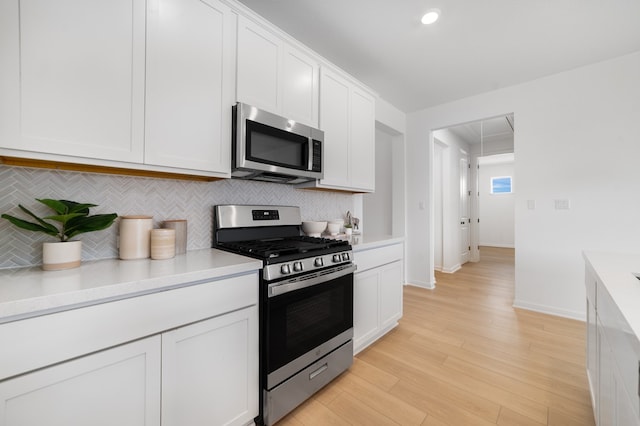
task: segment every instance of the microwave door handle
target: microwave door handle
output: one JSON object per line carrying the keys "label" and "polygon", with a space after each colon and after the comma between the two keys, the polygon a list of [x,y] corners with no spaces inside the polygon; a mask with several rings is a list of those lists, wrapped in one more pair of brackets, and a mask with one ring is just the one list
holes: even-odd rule
{"label": "microwave door handle", "polygon": [[314,159],[313,150],[313,137],[310,136],[308,139],[308,163],[307,170],[312,171],[313,169],[313,157]]}

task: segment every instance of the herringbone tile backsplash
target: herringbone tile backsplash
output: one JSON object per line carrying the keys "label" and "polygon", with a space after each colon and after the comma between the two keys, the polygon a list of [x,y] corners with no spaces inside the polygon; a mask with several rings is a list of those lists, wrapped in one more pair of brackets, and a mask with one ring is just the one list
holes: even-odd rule
{"label": "herringbone tile backsplash", "polygon": [[[288,185],[234,180],[229,179],[213,182],[201,182],[119,176],[23,168],[0,165],[0,212],[24,217],[17,204],[21,204],[38,214],[50,214],[47,208],[38,203],[35,198],[67,199],[74,201],[98,204],[91,210],[92,214],[116,212],[119,216],[138,214],[153,215],[155,228],[165,219],[188,219],[188,251],[211,247],[212,235],[213,206],[217,204],[244,204],[295,205],[300,206],[303,220],[323,220],[343,217],[347,210],[353,211],[353,197],[349,194],[333,192],[300,190]],[[19,229],[5,220],[0,220],[0,269],[41,264],[41,242],[52,241],[52,237]],[[77,238],[83,241],[83,260],[118,258],[116,240],[118,227],[116,222],[110,229],[81,235]]]}

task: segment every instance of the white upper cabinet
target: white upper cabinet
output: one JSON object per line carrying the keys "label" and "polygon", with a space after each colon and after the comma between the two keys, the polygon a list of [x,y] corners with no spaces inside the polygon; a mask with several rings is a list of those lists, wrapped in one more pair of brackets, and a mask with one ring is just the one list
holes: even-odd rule
{"label": "white upper cabinet", "polygon": [[323,166],[324,178],[317,183],[302,184],[303,187],[313,186],[323,188],[359,192],[373,192],[375,187],[375,98],[369,93],[342,74],[325,67],[321,68],[320,86],[320,114],[319,121],[320,129],[324,131],[324,161]]}
{"label": "white upper cabinet", "polygon": [[145,2],[140,0],[114,0],[99,2],[88,2],[83,0],[0,1],[0,124],[0,147],[12,149],[130,162],[143,162],[144,81],[145,63]]}
{"label": "white upper cabinet", "polygon": [[367,191],[373,191],[375,187],[375,99],[368,93],[355,86],[351,92],[351,115],[349,164],[350,176],[350,186]]}
{"label": "white upper cabinet", "polygon": [[318,79],[319,67],[318,62],[309,55],[294,47],[272,32],[247,18],[240,16],[238,22],[237,59],[237,100],[309,125],[317,127],[318,121]]}
{"label": "white upper cabinet", "polygon": [[293,47],[285,44],[284,50],[283,69],[284,78],[282,83],[283,93],[282,97],[283,101],[282,113],[285,117],[316,127],[318,126],[318,113],[319,93],[318,89],[319,75],[319,65],[312,57]]}
{"label": "white upper cabinet", "polygon": [[149,2],[147,28],[146,119],[145,128],[145,164],[208,171],[230,174],[231,107],[234,101],[235,42],[236,16],[227,6],[216,0],[156,0]]}
{"label": "white upper cabinet", "polygon": [[349,137],[350,94],[351,88],[349,83],[341,77],[323,68],[321,75],[321,89],[320,122],[321,128],[324,132],[324,159],[323,166],[324,178],[321,183],[327,185],[349,187],[349,158],[350,154],[349,143]]}

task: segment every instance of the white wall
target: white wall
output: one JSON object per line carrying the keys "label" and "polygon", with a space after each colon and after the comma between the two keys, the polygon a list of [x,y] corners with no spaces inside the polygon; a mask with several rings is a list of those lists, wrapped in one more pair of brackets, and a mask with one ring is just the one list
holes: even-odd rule
{"label": "white wall", "polygon": [[[577,318],[584,318],[584,267],[581,253],[585,249],[640,252],[640,227],[636,224],[640,213],[640,199],[638,195],[640,142],[640,52],[622,57],[413,113],[407,116],[407,215],[409,232],[407,236],[407,278],[409,283],[428,286],[433,283],[432,211],[419,207],[429,199],[430,165],[433,149],[430,130],[513,112],[515,116],[515,174],[517,178],[515,225],[516,269],[515,305],[531,309]],[[569,199],[571,210],[554,210],[554,199]],[[536,201],[536,210],[527,210],[527,199]]]}
{"label": "white wall", "polygon": [[514,176],[514,165],[513,161],[493,163],[487,161],[492,157],[481,157],[479,161],[480,167],[478,172],[479,190],[479,246],[504,247],[511,248],[515,247],[514,227],[515,211],[515,193],[491,194],[491,177],[512,176],[512,189],[517,192],[517,181]]}
{"label": "white wall", "polygon": [[376,129],[375,136],[375,192],[363,195],[364,209],[364,215],[363,222],[366,218],[366,223],[367,235],[392,235],[393,201],[392,191],[393,183],[393,136],[381,130]]}

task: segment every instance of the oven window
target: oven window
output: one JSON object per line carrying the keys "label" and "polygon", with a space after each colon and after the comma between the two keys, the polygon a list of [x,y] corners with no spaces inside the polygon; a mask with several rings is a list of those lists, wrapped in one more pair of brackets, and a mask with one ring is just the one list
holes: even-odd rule
{"label": "oven window", "polygon": [[290,168],[305,170],[308,168],[309,149],[308,145],[309,139],[303,136],[265,125],[247,119],[246,125],[247,137],[246,135],[247,153],[247,158],[252,161]]}
{"label": "oven window", "polygon": [[267,368],[269,373],[274,371],[339,334],[353,327],[353,273],[325,283],[273,297],[268,300],[267,319]]}

